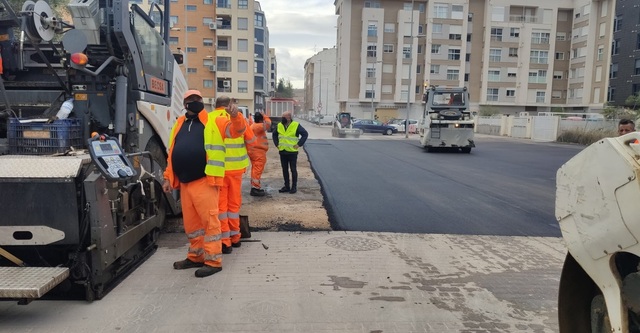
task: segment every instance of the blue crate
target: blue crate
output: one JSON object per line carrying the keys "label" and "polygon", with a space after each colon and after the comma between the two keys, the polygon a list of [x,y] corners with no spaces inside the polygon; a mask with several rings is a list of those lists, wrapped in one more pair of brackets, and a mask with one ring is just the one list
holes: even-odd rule
{"label": "blue crate", "polygon": [[16,118],[10,118],[7,134],[10,154],[27,155],[46,155],[58,153],[63,153],[72,147],[79,148],[83,146],[82,137],[82,128],[80,119],[65,119],[57,120],[51,123],[39,122],[33,122],[25,123]]}

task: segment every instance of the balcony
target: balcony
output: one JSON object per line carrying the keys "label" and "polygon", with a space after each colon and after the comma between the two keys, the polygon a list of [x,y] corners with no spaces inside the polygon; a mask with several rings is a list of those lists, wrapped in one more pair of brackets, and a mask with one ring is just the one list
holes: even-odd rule
{"label": "balcony", "polygon": [[510,15],[509,18],[509,22],[531,23],[537,23],[540,21],[536,16],[518,15]]}

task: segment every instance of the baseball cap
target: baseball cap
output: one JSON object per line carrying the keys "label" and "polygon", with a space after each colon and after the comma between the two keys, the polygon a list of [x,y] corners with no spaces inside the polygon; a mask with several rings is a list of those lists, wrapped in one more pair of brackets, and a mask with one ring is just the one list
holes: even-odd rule
{"label": "baseball cap", "polygon": [[191,89],[186,91],[183,96],[183,100],[188,98],[189,96],[196,95],[202,98],[202,95],[200,91],[198,90]]}

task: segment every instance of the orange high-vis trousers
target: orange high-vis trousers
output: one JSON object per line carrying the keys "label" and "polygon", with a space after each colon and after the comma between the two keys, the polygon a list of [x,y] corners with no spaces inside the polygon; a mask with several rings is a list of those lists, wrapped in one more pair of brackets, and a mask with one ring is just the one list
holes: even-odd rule
{"label": "orange high-vis trousers", "polygon": [[251,185],[253,188],[260,189],[261,187],[261,176],[264,170],[267,158],[266,155],[267,151],[257,150],[252,154],[251,165]]}
{"label": "orange high-vis trousers", "polygon": [[216,267],[222,267],[222,261],[221,225],[218,217],[218,210],[217,199],[220,195],[220,186],[212,186],[207,183],[206,177],[187,183],[180,183],[182,208],[184,228],[190,243],[187,258],[192,261],[197,262],[204,262],[205,265]]}
{"label": "orange high-vis trousers", "polygon": [[243,170],[235,170],[233,171],[226,171],[224,179],[224,184],[221,189],[219,204],[219,212],[218,217],[221,224],[221,234],[222,244],[226,246],[230,246],[234,243],[238,243],[240,240],[240,218],[239,214],[242,201],[241,187]]}

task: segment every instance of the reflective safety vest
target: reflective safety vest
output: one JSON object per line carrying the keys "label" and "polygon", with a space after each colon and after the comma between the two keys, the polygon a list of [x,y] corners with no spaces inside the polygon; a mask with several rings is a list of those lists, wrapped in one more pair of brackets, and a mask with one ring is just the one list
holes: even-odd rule
{"label": "reflective safety vest", "polygon": [[[250,163],[248,153],[246,147],[244,135],[234,139],[225,137],[224,142],[226,148],[225,165],[225,170],[229,171],[236,170],[242,170],[248,167]],[[226,117],[230,120],[230,115],[226,112],[224,108],[218,108],[211,113],[216,117]],[[242,114],[238,115],[242,117]]]}
{"label": "reflective safety vest", "polygon": [[296,152],[299,150],[293,147],[299,142],[296,134],[299,123],[293,120],[290,125],[285,129],[283,124],[279,123],[277,127],[278,135],[278,147],[279,151]]}
{"label": "reflective safety vest", "polygon": [[[207,176],[224,177],[225,171],[225,147],[223,139],[215,120],[215,117],[203,110],[198,115],[199,120],[205,125],[204,134],[204,146],[207,158],[207,163],[204,171]],[[169,162],[171,158],[175,137],[186,120],[186,116],[180,116],[177,120],[172,129],[169,139]],[[177,188],[177,183],[173,183],[172,187]]]}

